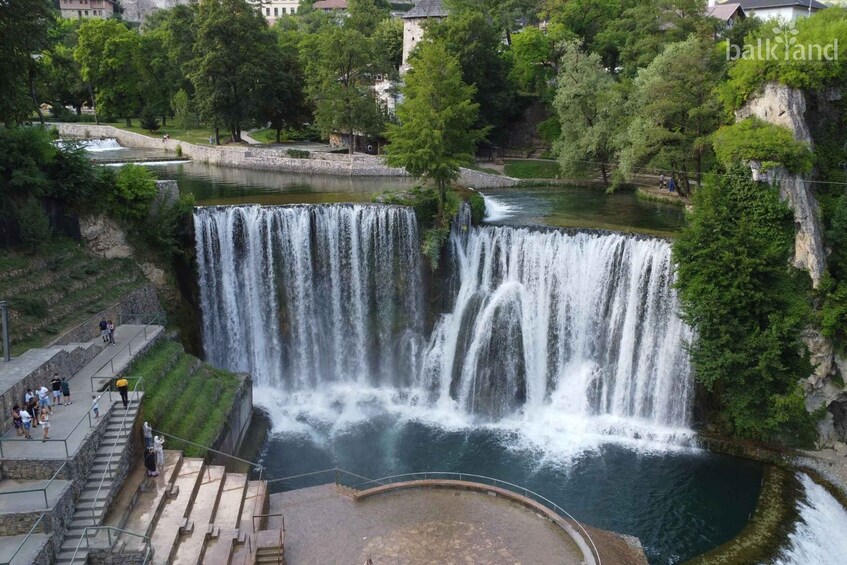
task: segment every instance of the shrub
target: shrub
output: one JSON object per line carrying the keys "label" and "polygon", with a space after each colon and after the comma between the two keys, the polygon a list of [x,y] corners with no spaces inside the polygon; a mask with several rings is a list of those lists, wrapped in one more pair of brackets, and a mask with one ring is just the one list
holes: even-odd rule
{"label": "shrub", "polygon": [[19,231],[21,240],[24,245],[32,249],[38,249],[51,238],[51,230],[48,218],[44,211],[41,201],[31,195],[19,209],[17,214],[19,226]]}
{"label": "shrub", "polygon": [[306,150],[288,149],[287,153],[291,158],[306,159],[310,158],[310,152]]}
{"label": "shrub", "polygon": [[478,193],[473,193],[468,200],[471,211],[472,224],[480,224],[484,219],[486,210],[484,197]]}
{"label": "shrub", "polygon": [[148,130],[151,134],[161,127],[155,112],[151,107],[145,106],[142,110],[140,117],[140,124],[142,128]]}
{"label": "shrub", "polygon": [[183,155],[183,151],[181,145],[182,144],[178,144],[175,151],[177,156],[180,157],[184,156]]}
{"label": "shrub", "polygon": [[35,318],[45,318],[48,314],[48,306],[45,300],[30,296],[21,296],[11,300],[10,303],[11,307],[23,314]]}
{"label": "shrub", "polygon": [[727,166],[737,161],[760,161],[765,170],[781,164],[791,172],[808,172],[812,167],[812,154],[805,145],[794,140],[792,132],[786,128],[767,123],[757,118],[749,118],[731,125],[721,127],[714,135],[714,150],[719,160]]}
{"label": "shrub", "polygon": [[112,196],[113,212],[120,218],[135,220],[141,220],[145,218],[148,212],[149,208],[157,193],[156,183],[152,173],[145,167],[131,164],[123,166],[117,176]]}

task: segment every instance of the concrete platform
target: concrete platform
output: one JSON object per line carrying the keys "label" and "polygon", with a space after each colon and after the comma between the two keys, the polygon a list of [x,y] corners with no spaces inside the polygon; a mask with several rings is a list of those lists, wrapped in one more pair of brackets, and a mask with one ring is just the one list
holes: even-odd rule
{"label": "concrete platform", "polygon": [[[582,554],[571,538],[555,525],[523,506],[504,499],[472,491],[432,490],[407,490],[373,497],[357,502],[339,493],[334,484],[270,495],[270,514],[283,513],[285,520],[285,558],[287,563],[363,563],[372,558],[374,565],[409,563],[485,563],[580,564]],[[281,519],[271,517],[268,527],[281,527]]]}
{"label": "concrete platform", "polygon": [[26,542],[13,558],[9,561],[12,555],[19,547],[22,542],[26,539],[26,535],[8,536],[0,536],[0,563],[10,563],[10,565],[30,565],[35,562],[37,556],[49,541],[51,536],[44,534],[32,534]]}
{"label": "concrete platform", "polygon": [[[44,506],[44,498],[43,491],[32,492],[33,489],[41,489],[50,482],[46,480],[19,480],[5,479],[0,481],[0,514],[9,513],[17,513],[40,512],[53,507],[67,487],[71,485],[71,481],[61,480],[54,480],[47,488],[47,507]],[[15,492],[28,490],[31,492]]]}

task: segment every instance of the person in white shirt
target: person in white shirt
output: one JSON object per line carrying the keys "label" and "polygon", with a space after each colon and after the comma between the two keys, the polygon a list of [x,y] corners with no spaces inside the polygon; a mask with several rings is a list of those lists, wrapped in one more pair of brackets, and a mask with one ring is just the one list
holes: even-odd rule
{"label": "person in white shirt", "polygon": [[20,412],[24,428],[25,434],[26,439],[33,439],[30,433],[32,416],[25,410],[23,410]]}
{"label": "person in white shirt", "polygon": [[50,400],[50,393],[46,386],[42,386],[38,391],[39,403],[42,413],[46,407],[49,414],[52,414],[52,408]]}

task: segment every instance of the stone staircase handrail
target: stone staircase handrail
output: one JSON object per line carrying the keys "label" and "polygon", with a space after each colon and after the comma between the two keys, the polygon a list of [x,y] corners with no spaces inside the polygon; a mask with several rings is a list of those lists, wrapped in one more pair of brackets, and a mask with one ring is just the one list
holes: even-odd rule
{"label": "stone staircase handrail", "polygon": [[108,546],[113,548],[112,532],[117,532],[117,534],[123,534],[137,537],[142,539],[146,548],[144,558],[142,563],[148,563],[152,549],[150,537],[139,533],[111,526],[88,526],[83,529],[83,533],[78,542],[71,560],[72,565],[75,562],[83,540],[86,542],[86,549],[90,551],[89,531],[107,531]]}
{"label": "stone staircase handrail", "polygon": [[127,349],[130,356],[134,355],[131,348],[133,339],[140,336],[143,332],[145,345],[147,341],[147,332],[149,327],[154,325],[163,317],[160,311],[147,321],[140,330],[139,330],[127,340],[126,344],[115,352],[108,361],[96,369],[90,378],[91,390],[93,391],[98,390],[94,383],[95,379],[103,379],[104,377],[98,375],[107,365],[111,365],[111,375],[114,376],[114,360],[123,350]]}
{"label": "stone staircase handrail", "polygon": [[49,509],[49,504],[47,494],[47,490],[67,464],[67,460],[62,464],[44,486],[37,488],[22,489],[11,491],[6,491],[0,492],[0,496],[33,492],[43,492],[45,509]]}
{"label": "stone staircase handrail", "polygon": [[[114,472],[111,465],[116,449],[120,444],[122,452],[123,446],[119,442],[115,442],[112,446],[108,459],[106,462],[106,471],[100,481],[94,499],[96,502],[103,487],[104,482],[108,476],[110,480],[114,478]],[[134,393],[137,399],[139,385],[141,385],[143,391],[143,377],[139,377],[133,387],[132,393]],[[129,412],[125,412],[121,420],[120,427],[120,431],[122,432],[126,431],[126,423]],[[96,514],[95,507],[93,504],[91,510],[92,520],[96,522]],[[136,414],[134,414],[132,418],[134,422]]]}
{"label": "stone staircase handrail", "polygon": [[253,533],[256,533],[255,523],[255,519],[259,518],[262,519],[274,517],[278,517],[281,518],[281,525],[280,536],[285,530],[285,519],[283,513],[274,513],[272,514],[256,514],[252,516]]}
{"label": "stone staircase handrail", "polygon": [[186,443],[229,458],[249,465],[256,470],[259,471],[259,480],[261,480],[265,469],[263,465],[212,448],[174,435],[163,432],[163,431],[154,429],[152,433],[157,434]]}
{"label": "stone staircase handrail", "polygon": [[30,529],[23,540],[22,540],[13,554],[6,560],[0,562],[0,565],[10,565],[14,560],[17,555],[23,548],[26,544],[29,539],[35,532],[46,514],[42,513],[37,520]]}

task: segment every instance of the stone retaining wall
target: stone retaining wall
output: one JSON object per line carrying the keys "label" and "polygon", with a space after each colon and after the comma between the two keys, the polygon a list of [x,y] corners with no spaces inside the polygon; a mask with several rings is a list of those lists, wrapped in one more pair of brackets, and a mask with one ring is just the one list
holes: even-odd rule
{"label": "stone retaining wall", "polygon": [[11,414],[14,404],[22,405],[27,389],[35,389],[43,385],[48,386],[54,372],[61,376],[67,378],[75,374],[101,352],[102,346],[95,344],[87,347],[78,347],[68,351],[64,349],[56,349],[52,355],[46,355],[47,349],[34,349],[26,352],[20,357],[45,355],[45,360],[27,374],[22,376],[11,386],[0,394],[0,410],[3,414],[3,418],[0,424],[0,433],[4,433],[13,428]]}
{"label": "stone retaining wall", "polygon": [[[387,166],[382,157],[362,154],[337,154],[311,151],[308,158],[296,158],[289,156],[286,149],[269,147],[234,145],[230,146],[200,145],[171,139],[166,141],[113,127],[90,124],[66,123],[52,124],[62,137],[97,138],[116,138],[123,146],[166,150],[176,153],[178,147],[182,154],[193,160],[219,166],[295,173],[344,176],[406,177],[408,173],[404,169]],[[477,188],[495,188],[517,186],[517,179],[462,168],[459,181],[462,185]]]}
{"label": "stone retaining wall", "polygon": [[[224,426],[211,446],[213,449],[231,454],[238,454],[242,441],[251,421],[253,408],[252,395],[252,380],[249,374],[242,374],[242,380],[225,420]],[[212,461],[222,464],[226,463],[228,458],[222,458],[218,461],[213,455]]]}
{"label": "stone retaining wall", "polygon": [[100,333],[98,324],[100,319],[111,319],[118,325],[125,323],[144,323],[148,321],[155,315],[162,312],[162,310],[155,287],[151,282],[127,294],[120,302],[109,307],[90,318],[88,322],[76,327],[63,335],[53,343],[57,345],[90,341],[98,337]]}
{"label": "stone retaining wall", "polygon": [[[49,508],[41,508],[43,497],[41,493],[37,492],[30,493],[33,497],[33,508],[38,508],[29,512],[6,513],[0,514],[0,536],[26,535],[44,513],[41,529],[44,533],[51,534],[59,533],[63,535],[72,518],[74,510],[72,485],[68,483],[53,506]],[[54,539],[61,536],[53,535]]]}

